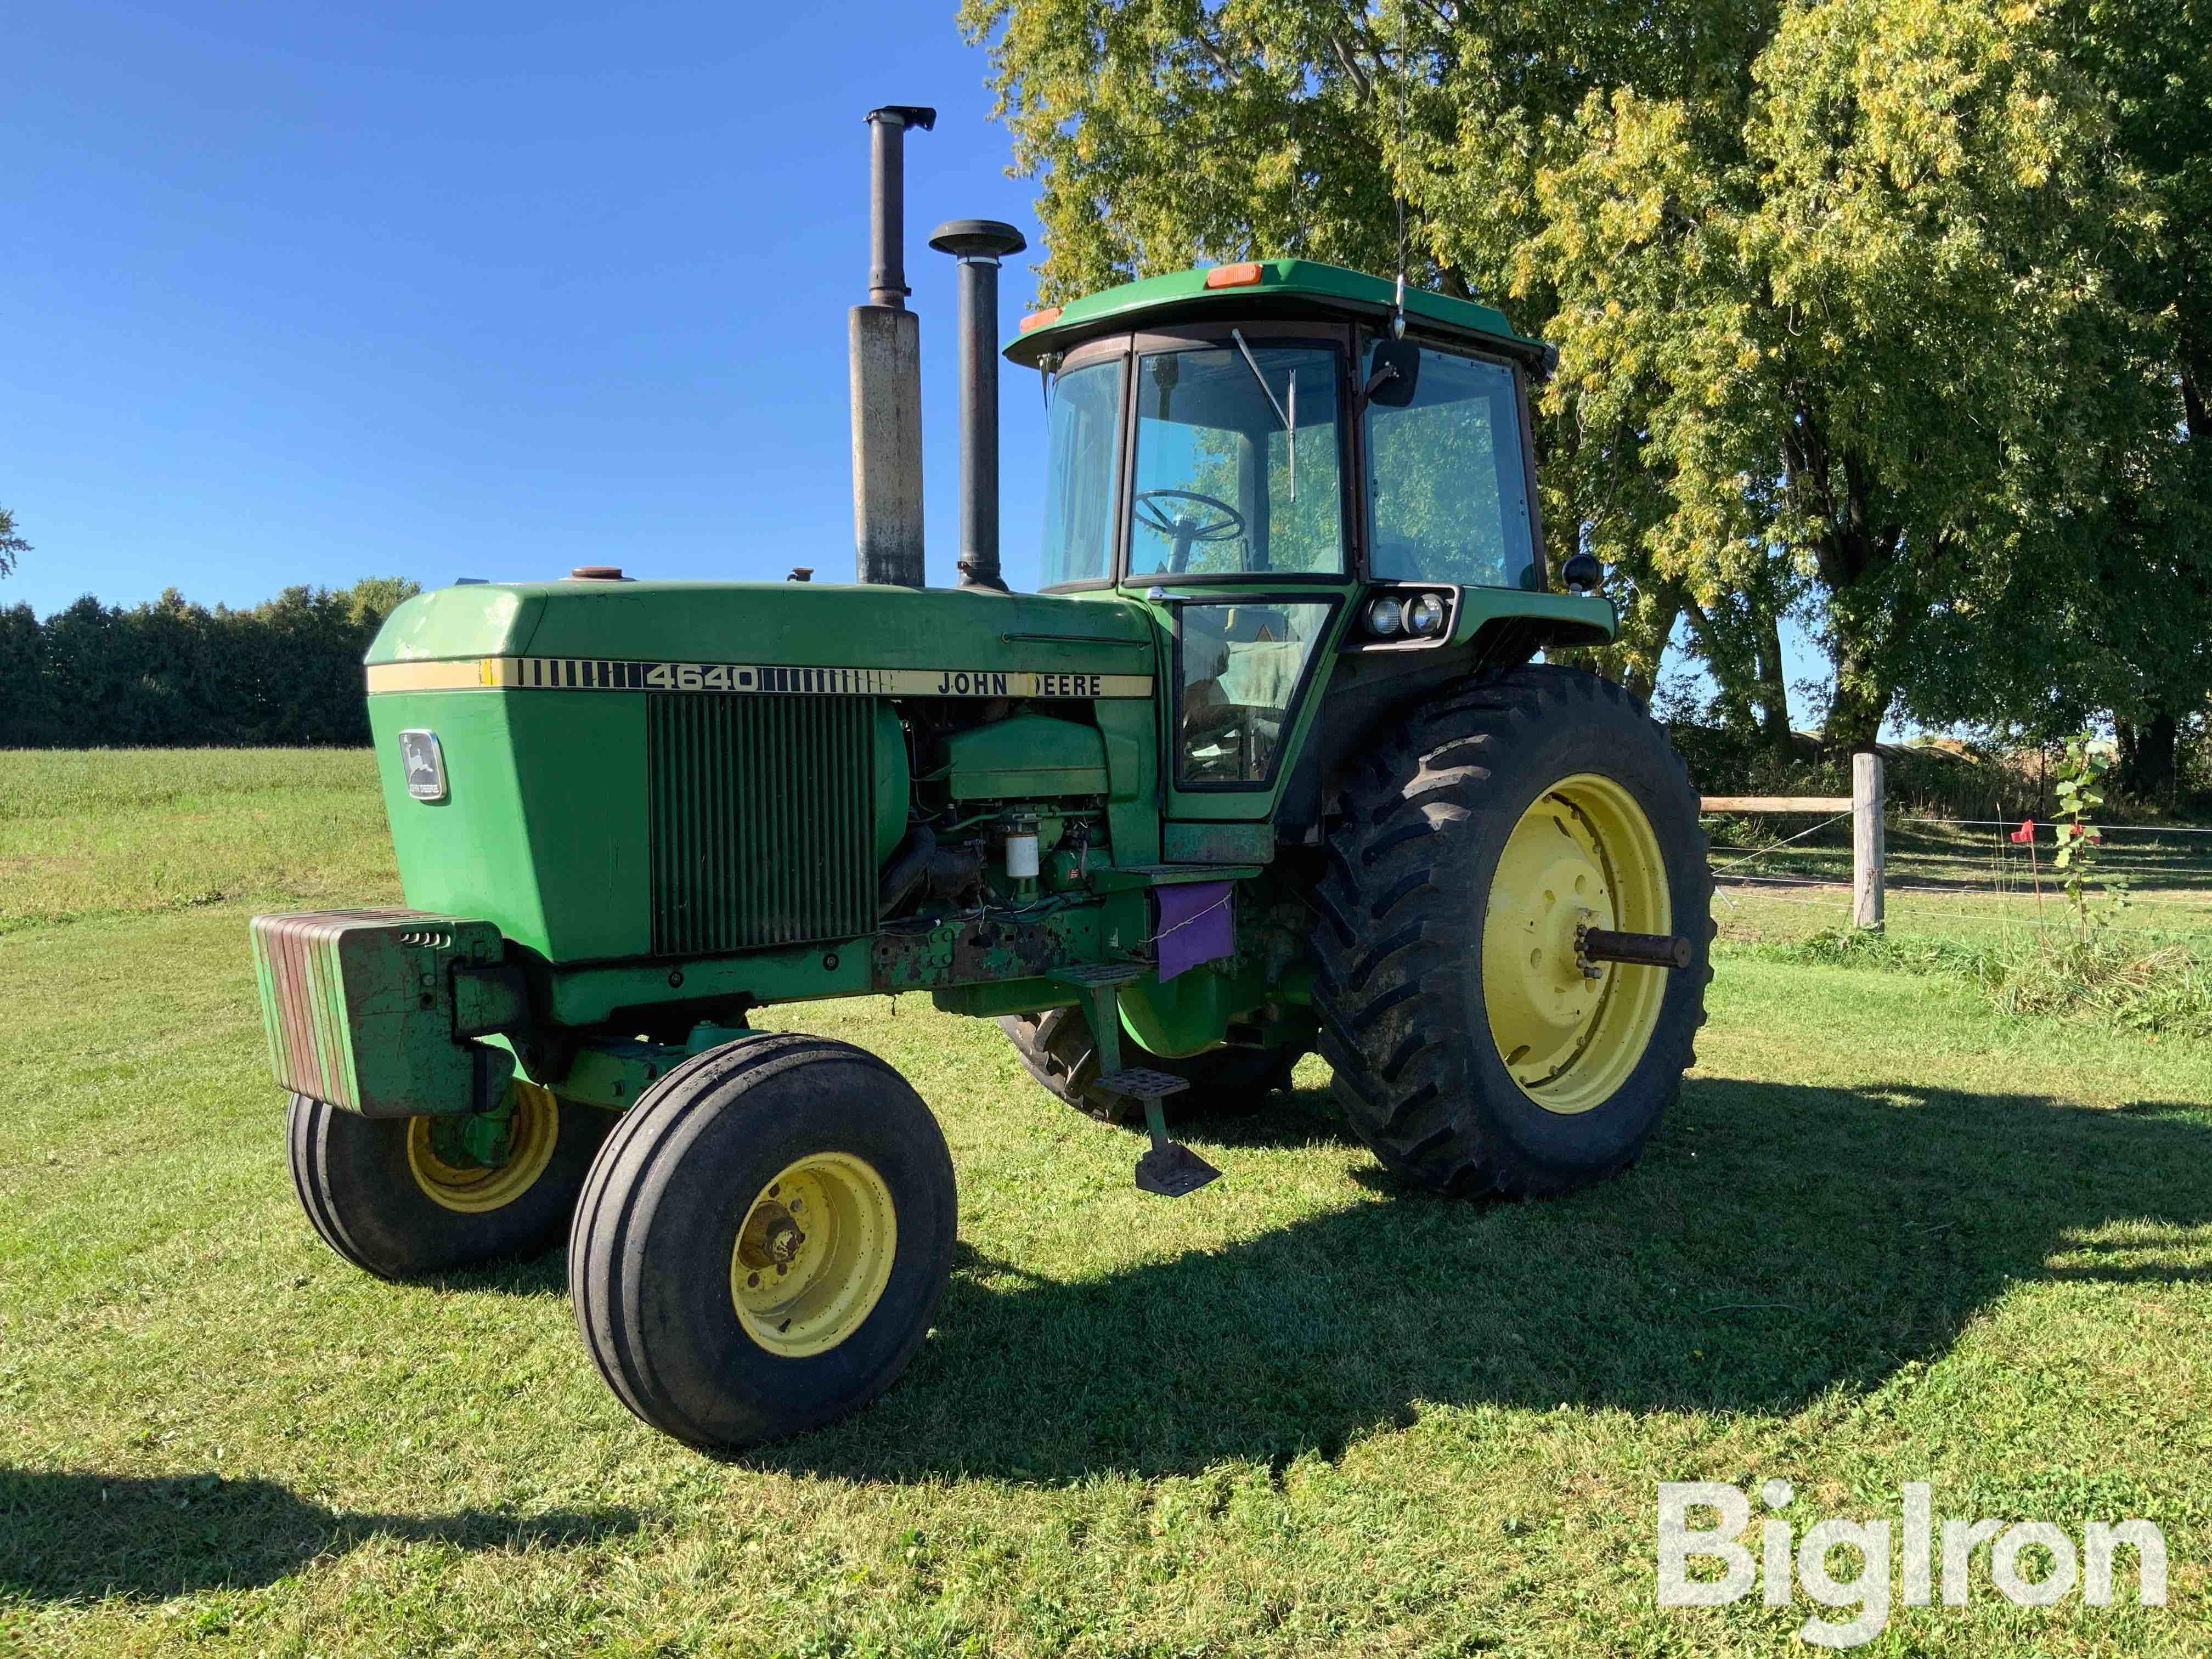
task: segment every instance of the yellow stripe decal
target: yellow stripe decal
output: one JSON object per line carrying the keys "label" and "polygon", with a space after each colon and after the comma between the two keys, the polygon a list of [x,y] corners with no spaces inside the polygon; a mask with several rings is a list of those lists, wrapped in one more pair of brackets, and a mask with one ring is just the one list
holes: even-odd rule
{"label": "yellow stripe decal", "polygon": [[735,694],[1045,698],[1123,698],[1151,696],[1152,677],[1086,672],[969,669],[898,670],[536,657],[493,657],[478,659],[375,664],[367,669],[370,694],[483,688],[552,690],[652,690]]}
{"label": "yellow stripe decal", "polygon": [[368,690],[373,693],[459,689],[492,683],[483,675],[491,666],[491,659],[462,661],[417,661],[374,665],[368,669]]}

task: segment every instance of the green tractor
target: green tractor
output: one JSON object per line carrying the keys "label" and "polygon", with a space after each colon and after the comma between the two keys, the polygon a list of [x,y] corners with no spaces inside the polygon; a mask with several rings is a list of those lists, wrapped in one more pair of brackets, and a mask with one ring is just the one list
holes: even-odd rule
{"label": "green tractor", "polygon": [[1181,1197],[1218,1173],[1170,1135],[1171,1114],[1257,1108],[1318,1049],[1346,1122],[1405,1183],[1448,1194],[1548,1194],[1609,1176],[1634,1160],[1680,1085],[1708,982],[1710,881],[1696,797],[1663,732],[1614,684],[1536,655],[1608,640],[1616,620],[1587,555],[1547,578],[1528,439],[1528,388],[1549,356],[1490,307],[1298,259],[1224,264],[1131,283],[1023,319],[1004,355],[1045,378],[1049,444],[1041,592],[1009,593],[998,573],[995,272],[1022,239],[1003,224],[957,221],[933,240],[961,263],[961,585],[922,584],[917,329],[899,260],[902,138],[932,112],[896,106],[871,115],[875,206],[872,300],[851,316],[858,583],[637,581],[596,567],[551,581],[459,585],[396,611],[368,657],[368,708],[407,908],[259,916],[252,933],[272,1066],[289,1100],[289,1167],[313,1225],[342,1257],[386,1278],[434,1274],[568,1242],[569,1286],[585,1347],[628,1407],[696,1447],[726,1451],[819,1426],[875,1397],[922,1343],[954,1259],[956,1182],[943,1133],[917,1092],[881,1060],[847,1042],[746,1028],[749,1011],[775,1003],[925,991],[945,1011],[998,1020],[1042,1087],[1095,1116],[1144,1124],[1138,1187]]}

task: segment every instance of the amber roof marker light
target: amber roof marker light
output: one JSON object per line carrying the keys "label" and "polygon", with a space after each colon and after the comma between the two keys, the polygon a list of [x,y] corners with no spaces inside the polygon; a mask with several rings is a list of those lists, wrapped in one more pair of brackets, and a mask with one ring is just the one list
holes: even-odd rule
{"label": "amber roof marker light", "polygon": [[1203,287],[1211,289],[1256,284],[1262,281],[1265,273],[1263,265],[1256,262],[1242,262],[1215,266],[1206,272]]}

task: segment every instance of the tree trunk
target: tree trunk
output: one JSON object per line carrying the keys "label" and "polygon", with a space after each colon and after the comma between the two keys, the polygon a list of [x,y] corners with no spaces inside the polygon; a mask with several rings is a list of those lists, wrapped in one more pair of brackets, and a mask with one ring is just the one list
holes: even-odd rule
{"label": "tree trunk", "polygon": [[1888,686],[1878,684],[1865,649],[1858,641],[1839,641],[1834,654],[1836,684],[1823,734],[1825,745],[1833,753],[1860,752],[1874,750],[1893,695]]}
{"label": "tree trunk", "polygon": [[2124,792],[2137,801],[2157,805],[2172,805],[2178,790],[2178,746],[2179,720],[2166,709],[2154,709],[2141,721],[2115,721],[2119,752],[2117,780]]}
{"label": "tree trunk", "polygon": [[1757,696],[1761,712],[1761,726],[1766,748],[1778,759],[1789,760],[1794,752],[1778,613],[1763,610],[1759,614],[1760,632],[1756,659]]}
{"label": "tree trunk", "polygon": [[1682,611],[1685,596],[1680,587],[1670,582],[1656,584],[1623,618],[1618,646],[1622,668],[1620,684],[1647,708],[1652,700],[1668,645]]}
{"label": "tree trunk", "polygon": [[1718,702],[1724,726],[1733,733],[1747,733],[1754,728],[1751,683],[1742,671],[1745,665],[1729,650],[1708,614],[1694,598],[1685,597],[1683,608],[1705,665],[1719,690]]}

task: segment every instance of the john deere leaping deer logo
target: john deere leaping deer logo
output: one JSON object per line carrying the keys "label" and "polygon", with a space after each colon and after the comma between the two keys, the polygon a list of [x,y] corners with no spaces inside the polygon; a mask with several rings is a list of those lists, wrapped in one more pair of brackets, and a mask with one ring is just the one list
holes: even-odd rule
{"label": "john deere leaping deer logo", "polygon": [[418,801],[434,802],[447,799],[447,785],[441,744],[434,732],[425,729],[409,729],[398,733],[405,782],[409,794]]}

